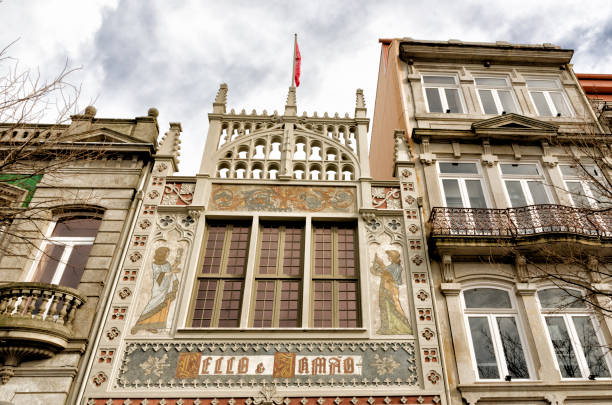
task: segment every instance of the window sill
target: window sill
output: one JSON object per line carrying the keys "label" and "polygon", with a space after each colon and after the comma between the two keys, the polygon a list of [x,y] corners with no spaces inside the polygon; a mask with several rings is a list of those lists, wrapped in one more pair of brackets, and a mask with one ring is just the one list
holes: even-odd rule
{"label": "window sill", "polygon": [[273,334],[280,333],[284,334],[291,333],[307,333],[311,334],[322,333],[360,334],[364,334],[368,330],[365,328],[178,328],[177,333],[193,334],[198,333],[231,333],[250,334],[269,333]]}

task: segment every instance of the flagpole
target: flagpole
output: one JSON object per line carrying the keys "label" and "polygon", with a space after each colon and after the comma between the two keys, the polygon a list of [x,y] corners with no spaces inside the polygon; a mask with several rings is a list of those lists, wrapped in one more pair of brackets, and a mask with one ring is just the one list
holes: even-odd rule
{"label": "flagpole", "polygon": [[295,33],[294,36],[294,48],[292,66],[292,76],[291,87],[295,87],[295,73],[296,55],[296,51],[297,37],[297,33]]}

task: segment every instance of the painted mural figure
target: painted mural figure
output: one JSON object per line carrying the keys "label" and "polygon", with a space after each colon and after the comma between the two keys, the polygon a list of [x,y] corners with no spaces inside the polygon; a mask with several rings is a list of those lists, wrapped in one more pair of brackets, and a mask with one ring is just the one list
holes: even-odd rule
{"label": "painted mural figure", "polygon": [[143,310],[137,322],[131,330],[132,334],[136,333],[139,330],[147,330],[153,332],[166,327],[168,313],[171,302],[175,299],[179,283],[177,275],[180,271],[178,268],[183,250],[178,248],[176,260],[172,266],[168,261],[168,257],[171,249],[162,246],[155,250],[152,266],[153,284],[151,292],[151,298]]}
{"label": "painted mural figure", "polygon": [[412,334],[412,330],[409,322],[399,301],[399,286],[403,285],[403,279],[402,275],[403,271],[399,251],[395,250],[386,250],[385,252],[390,261],[390,265],[385,265],[382,259],[376,253],[371,270],[372,274],[380,276],[379,299],[379,307],[381,323],[377,333],[383,335],[408,334]]}

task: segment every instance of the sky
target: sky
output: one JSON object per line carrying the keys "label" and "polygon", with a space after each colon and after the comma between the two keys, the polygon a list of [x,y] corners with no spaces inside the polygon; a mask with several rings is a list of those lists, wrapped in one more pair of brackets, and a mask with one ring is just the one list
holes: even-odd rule
{"label": "sky", "polygon": [[519,43],[552,43],[575,50],[573,60],[575,72],[612,73],[612,0],[569,1],[524,0],[502,1],[370,1],[358,0],[324,1],[296,1],[114,0],[0,0],[0,49],[17,40],[6,52],[21,69],[38,69],[43,77],[53,77],[65,64],[78,69],[68,77],[70,81],[81,88],[78,104],[81,111],[89,104],[95,105],[98,118],[132,118],[145,115],[151,106],[160,111],[158,119],[161,135],[169,128],[169,122],[180,122],[183,127],[180,175],[194,175],[198,169],[208,128],[208,115],[220,83],[228,83],[228,109],[283,112],[292,70],[293,34],[297,32],[302,61],[301,84],[297,91],[298,112],[354,114],[355,89],[364,88],[368,115],[372,119],[380,50],[379,38],[409,37],[417,39],[493,42],[498,40]]}

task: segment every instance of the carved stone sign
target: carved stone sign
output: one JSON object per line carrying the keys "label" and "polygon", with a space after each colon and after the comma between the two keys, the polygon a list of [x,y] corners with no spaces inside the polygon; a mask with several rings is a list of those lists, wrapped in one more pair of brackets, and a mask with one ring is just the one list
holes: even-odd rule
{"label": "carved stone sign", "polygon": [[255,343],[251,342],[227,343],[140,342],[127,345],[119,377],[119,386],[126,388],[140,388],[152,383],[157,387],[179,388],[183,386],[193,388],[204,388],[264,385],[268,383],[281,383],[286,386],[306,387],[311,385],[324,386],[398,386],[413,385],[417,382],[414,346],[411,341],[393,341],[389,342],[325,342]]}
{"label": "carved stone sign", "polygon": [[237,211],[264,211],[287,212],[301,211],[312,212],[354,212],[356,202],[355,189],[351,187],[323,187],[242,185],[214,184],[209,205],[211,210]]}

